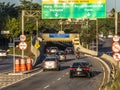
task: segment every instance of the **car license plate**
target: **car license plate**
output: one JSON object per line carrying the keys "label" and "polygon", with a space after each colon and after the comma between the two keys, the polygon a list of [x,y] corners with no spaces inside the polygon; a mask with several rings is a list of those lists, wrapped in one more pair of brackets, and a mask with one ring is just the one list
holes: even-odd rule
{"label": "car license plate", "polygon": [[80,72],[77,72],[77,74],[80,74]]}
{"label": "car license plate", "polygon": [[77,68],[77,71],[82,71],[82,69],[81,68]]}

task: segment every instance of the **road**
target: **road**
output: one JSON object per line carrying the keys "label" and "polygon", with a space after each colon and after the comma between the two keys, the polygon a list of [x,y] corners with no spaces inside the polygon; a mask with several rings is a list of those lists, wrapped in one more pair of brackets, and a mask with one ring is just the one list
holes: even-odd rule
{"label": "road", "polygon": [[93,77],[89,78],[83,77],[78,77],[71,79],[69,77],[69,68],[71,64],[75,61],[78,61],[74,59],[76,58],[75,57],[74,55],[70,55],[67,57],[69,61],[66,62],[62,62],[61,65],[61,71],[48,71],[44,72],[41,70],[37,71],[36,74],[29,78],[23,80],[10,86],[6,87],[0,90],[98,90],[98,89],[101,85],[103,81],[104,77],[104,70],[102,64],[94,58],[92,58],[87,56],[83,56],[78,60],[83,60],[87,61],[93,65],[92,70],[93,68]]}
{"label": "road", "polygon": [[13,67],[13,57],[12,56],[8,56],[6,57],[2,58],[4,57],[0,57],[0,73],[3,73],[12,71]]}

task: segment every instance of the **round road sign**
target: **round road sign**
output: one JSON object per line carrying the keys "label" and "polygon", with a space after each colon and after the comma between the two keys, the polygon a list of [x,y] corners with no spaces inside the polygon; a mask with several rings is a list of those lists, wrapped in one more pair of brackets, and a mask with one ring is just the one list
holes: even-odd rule
{"label": "round road sign", "polygon": [[21,36],[20,34],[20,41],[25,41],[26,40],[26,36],[22,34]]}
{"label": "round road sign", "polygon": [[120,46],[118,42],[114,42],[112,45],[112,50],[115,52],[119,52],[120,50]]}
{"label": "round road sign", "polygon": [[113,59],[116,61],[120,61],[120,53],[114,53],[113,55]]}
{"label": "round road sign", "polygon": [[118,35],[114,35],[113,37],[113,41],[114,41],[118,42],[119,40],[119,36]]}
{"label": "round road sign", "polygon": [[27,43],[25,42],[21,42],[19,43],[19,47],[21,50],[25,50],[27,47]]}

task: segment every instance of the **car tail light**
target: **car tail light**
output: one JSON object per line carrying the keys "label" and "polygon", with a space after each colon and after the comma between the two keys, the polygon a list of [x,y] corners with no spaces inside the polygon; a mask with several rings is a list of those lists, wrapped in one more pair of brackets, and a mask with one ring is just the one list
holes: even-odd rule
{"label": "car tail light", "polygon": [[66,55],[63,56],[66,58]]}
{"label": "car tail light", "polygon": [[70,70],[76,70],[76,68],[70,68]]}
{"label": "car tail light", "polygon": [[46,64],[44,60],[43,64]]}
{"label": "car tail light", "polygon": [[57,64],[59,63],[55,61],[55,64]]}
{"label": "car tail light", "polygon": [[89,69],[90,68],[87,67],[83,68],[83,70],[88,71]]}

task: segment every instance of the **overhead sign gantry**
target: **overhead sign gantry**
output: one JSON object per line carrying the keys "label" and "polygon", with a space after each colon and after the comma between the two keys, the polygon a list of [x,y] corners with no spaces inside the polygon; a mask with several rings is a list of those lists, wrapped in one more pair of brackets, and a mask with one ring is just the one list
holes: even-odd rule
{"label": "overhead sign gantry", "polygon": [[106,0],[42,0],[42,19],[60,19],[75,18],[105,18],[106,16]]}

